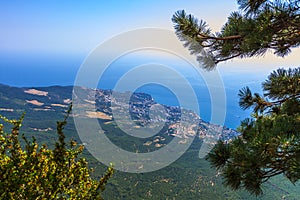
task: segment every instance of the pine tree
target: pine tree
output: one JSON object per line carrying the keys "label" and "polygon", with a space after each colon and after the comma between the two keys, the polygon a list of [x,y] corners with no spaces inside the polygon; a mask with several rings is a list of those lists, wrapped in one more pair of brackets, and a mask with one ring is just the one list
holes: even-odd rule
{"label": "pine tree", "polygon": [[213,166],[220,170],[225,180],[225,184],[234,189],[244,188],[252,193],[256,195],[262,194],[261,185],[272,177],[281,174],[287,177],[292,183],[296,183],[300,178],[300,68],[287,70],[281,69],[272,72],[263,84],[264,97],[256,93],[252,94],[251,90],[247,87],[239,91],[240,100],[239,104],[243,109],[253,108],[252,118],[245,119],[241,124],[239,130],[242,134],[231,141],[219,141],[208,155],[207,158]]}
{"label": "pine tree", "polygon": [[228,60],[237,57],[241,58],[264,55],[269,50],[273,50],[275,55],[284,56],[291,52],[291,48],[300,46],[300,0],[273,1],[263,0],[238,0],[240,10],[232,13],[228,18],[228,20],[222,28],[220,32],[213,33],[205,21],[199,20],[190,14],[186,14],[184,10],[176,12],[172,19],[177,36],[182,40],[189,49],[192,54],[196,54],[200,63],[207,69],[212,69],[220,62]]}
{"label": "pine tree", "polygon": [[[241,135],[229,141],[219,141],[206,158],[222,174],[225,184],[235,190],[243,188],[256,195],[262,194],[262,184],[272,177],[282,174],[294,184],[300,179],[300,68],[295,69],[280,69],[273,71],[262,85],[264,94],[252,93],[248,87],[242,89],[239,93],[241,108],[246,109],[252,108],[253,112],[250,118],[243,120],[239,129]],[[279,1],[257,0],[238,0],[240,10],[231,14],[220,32],[213,34],[205,22],[185,13],[185,11],[179,11],[175,13],[172,19],[175,24],[176,34],[192,54],[196,55],[199,62],[208,70],[214,69],[218,63],[237,57],[241,58],[265,55],[268,50],[273,50],[274,54],[282,57],[288,55],[291,49],[300,45],[300,0]]]}

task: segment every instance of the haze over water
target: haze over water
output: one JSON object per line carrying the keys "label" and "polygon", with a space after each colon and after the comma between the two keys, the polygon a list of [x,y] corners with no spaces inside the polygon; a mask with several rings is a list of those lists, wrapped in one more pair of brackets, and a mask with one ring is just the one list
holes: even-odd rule
{"label": "haze over water", "polygon": [[[57,85],[73,85],[78,70],[84,59],[82,56],[73,56],[45,55],[42,54],[38,56],[28,55],[18,55],[18,58],[13,59],[12,57],[2,56],[0,60],[0,77],[1,83],[21,87],[35,87]],[[200,111],[200,115],[203,120],[207,121],[211,121],[211,99],[209,91],[209,87],[205,83],[204,79],[195,73],[195,69],[191,68],[178,60],[172,61],[159,58],[152,58],[146,57],[135,59],[131,56],[115,61],[107,70],[101,79],[98,87],[102,89],[113,89],[118,80],[131,69],[145,63],[154,63],[173,67],[182,75],[187,79],[192,86],[198,99]],[[255,91],[260,91],[261,82],[266,79],[267,72],[258,74],[246,72],[242,73],[235,73],[230,69],[220,66],[220,75],[223,80],[224,86],[226,93],[226,102],[227,100],[225,126],[231,128],[235,128],[239,125],[241,120],[249,116],[250,111],[244,111],[239,108],[238,103],[238,91],[243,87],[248,86]],[[158,84],[147,84],[138,88],[137,91],[151,94],[154,99],[159,103],[169,105],[177,106],[178,102],[176,95],[166,87]],[[169,82],[179,88],[181,83],[171,77],[167,74],[163,74]],[[141,73],[140,78],[148,75]]]}

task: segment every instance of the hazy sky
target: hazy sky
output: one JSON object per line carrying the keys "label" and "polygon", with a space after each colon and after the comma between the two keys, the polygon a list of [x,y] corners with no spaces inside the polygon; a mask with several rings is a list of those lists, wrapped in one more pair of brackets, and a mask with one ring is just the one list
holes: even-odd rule
{"label": "hazy sky", "polygon": [[1,1],[0,6],[0,24],[1,28],[0,37],[0,50],[14,52],[56,52],[79,53],[86,53],[100,43],[117,34],[134,29],[146,27],[155,27],[172,29],[171,18],[175,11],[182,9],[197,16],[205,18],[212,26],[217,27],[226,21],[226,16],[232,11],[236,9],[235,1],[227,1],[224,5],[224,1],[218,0],[214,0],[212,4],[207,1],[196,0],[184,1],[161,1],[157,0],[145,1],[141,0],[119,1],[103,1],[99,0],[91,1],[67,1],[63,0],[33,1],[29,0],[27,1]]}
{"label": "hazy sky", "polygon": [[[221,26],[225,23],[228,15],[233,11],[237,10],[237,5],[235,0],[228,1],[220,0],[207,1],[197,0],[191,0],[187,1],[181,0],[173,1],[175,0],[155,0],[147,1],[141,0],[119,1],[104,1],[100,0],[90,1],[52,0],[39,1],[25,0],[17,1],[0,1],[0,83],[8,79],[12,85],[16,81],[21,81],[34,78],[24,76],[26,71],[36,69],[35,73],[49,72],[49,75],[55,73],[54,69],[64,69],[69,70],[72,75],[76,74],[76,70],[87,55],[98,45],[112,37],[121,33],[135,29],[147,27],[153,27],[164,28],[172,30],[173,26],[171,19],[173,14],[178,10],[184,9],[188,13],[192,14],[207,21],[214,31],[218,31]],[[226,73],[240,72],[251,69],[272,69],[279,66],[295,66],[298,60],[299,50],[298,50],[285,59],[277,58],[272,55],[262,59],[235,60],[220,65],[220,70]],[[19,69],[16,80],[11,79],[15,69]],[[57,84],[65,77],[59,77]],[[37,84],[41,81],[37,79]]]}

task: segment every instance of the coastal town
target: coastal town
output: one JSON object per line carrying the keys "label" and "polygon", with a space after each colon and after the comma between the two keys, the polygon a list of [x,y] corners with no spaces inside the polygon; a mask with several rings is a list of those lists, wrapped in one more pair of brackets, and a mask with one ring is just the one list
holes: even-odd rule
{"label": "coastal town", "polygon": [[[137,129],[141,127],[154,125],[157,123],[163,123],[167,128],[166,134],[170,136],[181,138],[195,137],[196,136],[202,139],[213,138],[211,141],[215,142],[220,139],[226,141],[228,141],[240,134],[237,131],[223,126],[209,123],[202,120],[195,112],[175,106],[162,105],[156,102],[149,94],[143,93],[133,93],[129,92],[125,93],[121,93],[109,90],[95,89],[90,96],[96,95],[95,106],[98,112],[104,113],[114,121],[114,114],[118,114],[121,113],[122,119],[125,123],[133,120]],[[125,101],[120,99],[128,99]],[[123,114],[128,113],[130,114]]]}

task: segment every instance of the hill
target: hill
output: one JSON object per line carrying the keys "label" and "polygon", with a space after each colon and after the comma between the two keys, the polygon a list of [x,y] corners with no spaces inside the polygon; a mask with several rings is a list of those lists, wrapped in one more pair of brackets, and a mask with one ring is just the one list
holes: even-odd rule
{"label": "hill", "polygon": [[[199,151],[204,139],[211,135],[217,136],[227,140],[238,135],[236,131],[203,121],[194,112],[166,105],[158,105],[151,96],[143,93],[136,93],[130,94],[130,100],[127,107],[111,96],[113,91],[87,88],[76,88],[85,98],[78,101],[84,110],[81,114],[84,119],[97,119],[107,137],[116,145],[128,151],[140,153],[159,150],[175,138],[195,137],[191,146],[177,161],[162,169],[147,173],[127,173],[119,171],[110,181],[104,194],[105,199],[206,199],[210,198],[217,199],[299,199],[300,195],[298,191],[299,187],[290,184],[280,176],[266,183],[263,196],[256,198],[243,191],[235,192],[222,186],[222,181],[215,170],[209,166],[208,162],[199,158]],[[0,114],[10,118],[17,118],[25,111],[26,115],[21,131],[28,137],[34,136],[37,140],[50,146],[54,143],[56,136],[55,132],[56,126],[56,121],[61,120],[71,101],[73,86],[60,86],[25,88],[18,88],[0,84]],[[129,109],[130,117],[135,124],[136,129],[149,125],[154,120],[163,122],[164,126],[155,136],[143,138],[135,138],[124,133],[115,121],[113,112],[114,106],[124,110]],[[95,168],[95,178],[105,170],[105,166],[97,161],[89,152],[85,150],[84,154],[88,159],[90,166]],[[197,125],[196,129],[180,132],[175,131],[178,121],[188,121]],[[81,143],[72,119],[70,119],[65,131],[68,138],[74,138]],[[159,113],[152,118],[148,115],[153,106],[162,106],[168,116],[162,120]],[[123,93],[117,93],[117,96],[122,97]],[[182,119],[182,116],[190,117]],[[188,113],[184,116],[182,112]]]}

